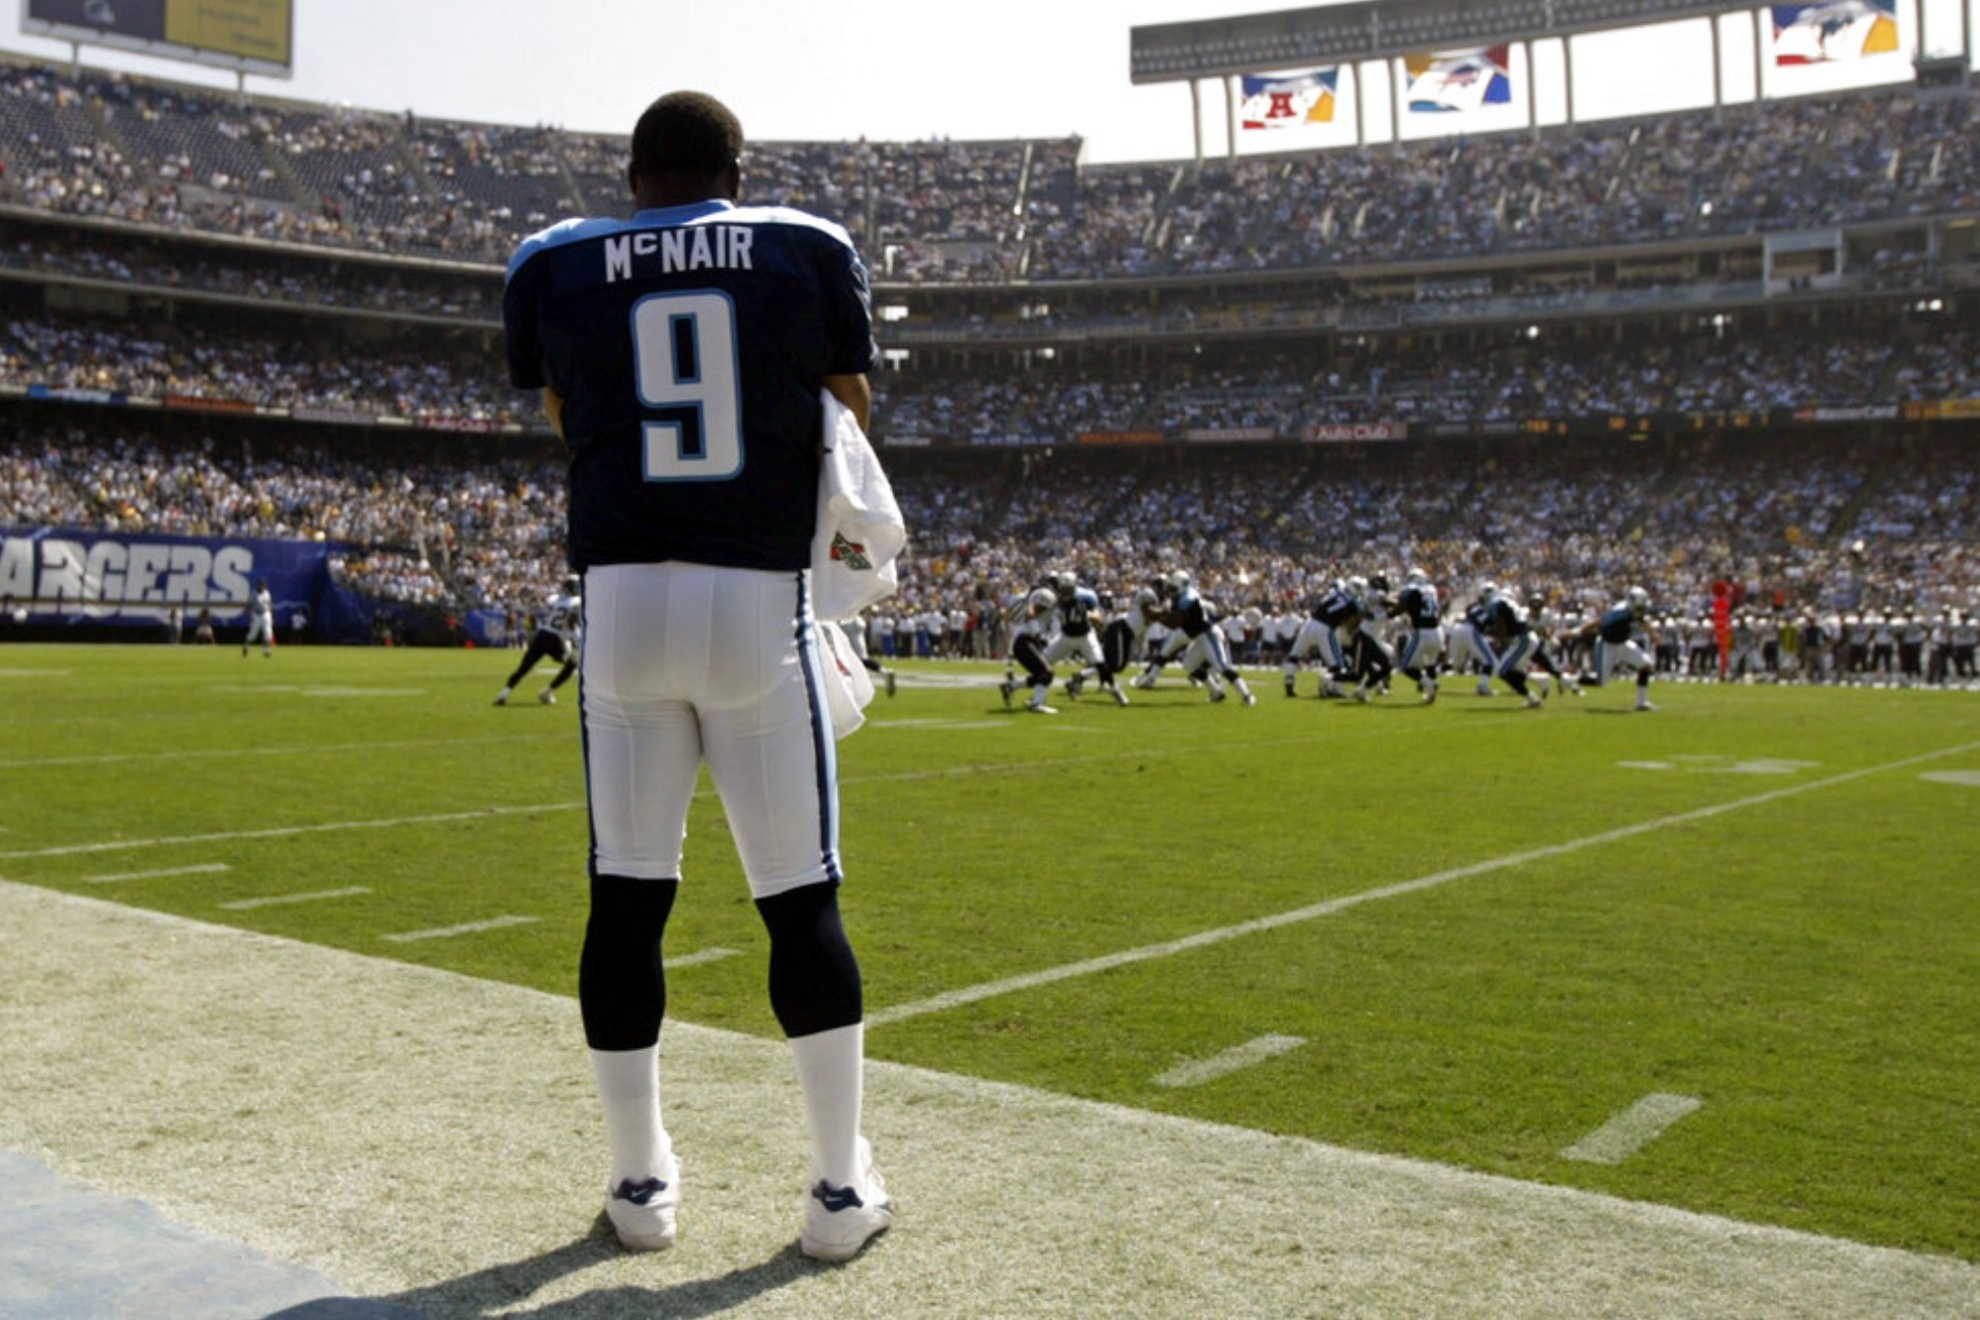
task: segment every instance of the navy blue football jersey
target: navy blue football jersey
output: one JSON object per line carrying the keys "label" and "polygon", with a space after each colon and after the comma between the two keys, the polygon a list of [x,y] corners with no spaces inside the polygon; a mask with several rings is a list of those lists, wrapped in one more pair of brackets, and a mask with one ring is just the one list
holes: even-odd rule
{"label": "navy blue football jersey", "polygon": [[1170,612],[1176,621],[1175,626],[1189,638],[1194,639],[1204,634],[1216,620],[1216,615],[1211,605],[1192,588],[1184,588],[1174,599]]}
{"label": "navy blue football jersey", "polygon": [[1399,612],[1407,619],[1412,627],[1423,629],[1438,627],[1441,619],[1441,609],[1435,590],[1427,587],[1410,586],[1402,594],[1398,601]]}
{"label": "navy blue football jersey", "polygon": [[1464,615],[1467,622],[1481,633],[1489,631],[1491,624],[1491,604],[1482,600],[1475,602],[1466,608]]}
{"label": "navy blue football jersey", "polygon": [[525,240],[510,263],[503,301],[511,382],[520,389],[550,388],[563,399],[562,426],[570,449],[569,551],[573,567],[674,560],[766,570],[796,570],[808,565],[815,518],[822,420],[819,393],[824,376],[868,374],[877,363],[866,271],[843,228],[787,207],[739,207],[720,199],[641,212],[631,219],[567,220]]}
{"label": "navy blue football jersey", "polygon": [[1598,625],[1598,638],[1607,643],[1621,643],[1629,641],[1636,626],[1636,617],[1628,604],[1618,604],[1601,615]]}
{"label": "navy blue football jersey", "polygon": [[1503,596],[1490,603],[1487,615],[1487,629],[1492,636],[1502,641],[1525,635],[1532,631],[1531,625],[1524,613],[1511,601]]}
{"label": "navy blue football jersey", "polygon": [[1330,627],[1340,627],[1359,614],[1360,604],[1353,595],[1340,588],[1333,588],[1322,596],[1312,611],[1312,618]]}
{"label": "navy blue football jersey", "polygon": [[1059,615],[1061,632],[1069,636],[1084,635],[1092,631],[1092,616],[1099,611],[1098,595],[1089,589],[1081,587],[1068,594],[1057,596],[1057,608]]}

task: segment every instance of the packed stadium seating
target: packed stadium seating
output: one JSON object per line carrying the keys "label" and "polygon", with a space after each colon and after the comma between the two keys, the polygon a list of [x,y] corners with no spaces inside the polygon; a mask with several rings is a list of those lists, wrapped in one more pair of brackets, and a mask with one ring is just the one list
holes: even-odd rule
{"label": "packed stadium seating", "polygon": [[[1718,578],[1824,606],[1883,599],[1980,609],[1975,461],[1962,402],[1980,396],[1968,286],[1980,280],[1970,233],[1980,210],[1970,98],[1872,91],[1436,142],[1195,163],[1084,164],[1078,139],[753,144],[745,165],[749,197],[806,207],[846,223],[873,266],[877,303],[913,312],[880,328],[896,367],[878,376],[875,423],[916,537],[899,609],[982,608],[1060,563],[1122,586],[1159,563],[1190,563],[1230,607],[1292,605],[1340,567],[1422,563],[1454,587],[1486,573],[1575,601],[1637,581],[1687,608]],[[502,265],[520,237],[559,217],[622,207],[624,138],[299,104],[15,59],[0,69],[0,524],[326,539],[341,544],[338,571],[380,597],[452,610],[529,605],[559,576],[560,460],[530,401],[506,387],[498,342]],[[1813,285],[1771,286],[1767,239],[1832,229],[1846,266]],[[257,417],[173,413],[173,402],[260,411]]]}

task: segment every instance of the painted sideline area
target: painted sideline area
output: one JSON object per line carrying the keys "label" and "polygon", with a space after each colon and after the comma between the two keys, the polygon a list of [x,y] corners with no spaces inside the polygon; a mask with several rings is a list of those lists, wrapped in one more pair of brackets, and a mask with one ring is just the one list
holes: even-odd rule
{"label": "painted sideline area", "polygon": [[[869,1070],[869,1133],[902,1211],[895,1230],[847,1267],[818,1267],[797,1254],[804,1138],[787,1051],[780,1043],[674,1024],[666,1036],[669,1118],[684,1165],[680,1244],[659,1256],[620,1253],[601,1228],[602,1149],[574,1002],[568,999],[0,881],[0,1149],[26,1157],[0,1167],[76,1187],[74,1210],[111,1229],[69,1243],[91,1265],[68,1284],[92,1295],[40,1298],[46,1315],[170,1314],[118,1308],[126,1296],[200,1315],[465,1317],[515,1311],[559,1316],[895,1317],[905,1314],[995,1316],[1980,1316],[1980,1267],[879,1063]],[[193,1238],[268,1273],[260,1311],[207,1309],[158,1247],[165,1237]],[[14,1282],[32,1228],[0,1214],[0,1290]]]}

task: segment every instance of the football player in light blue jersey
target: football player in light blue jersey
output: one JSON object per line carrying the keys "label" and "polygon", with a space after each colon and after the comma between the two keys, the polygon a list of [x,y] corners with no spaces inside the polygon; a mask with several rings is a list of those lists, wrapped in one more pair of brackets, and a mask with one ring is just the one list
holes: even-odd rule
{"label": "football player in light blue jersey", "polygon": [[1581,635],[1595,639],[1597,659],[1589,683],[1596,686],[1606,683],[1612,675],[1632,671],[1636,681],[1635,710],[1646,711],[1657,709],[1648,699],[1648,690],[1654,665],[1635,638],[1638,633],[1648,634],[1649,595],[1642,587],[1631,586],[1623,599],[1580,628]]}

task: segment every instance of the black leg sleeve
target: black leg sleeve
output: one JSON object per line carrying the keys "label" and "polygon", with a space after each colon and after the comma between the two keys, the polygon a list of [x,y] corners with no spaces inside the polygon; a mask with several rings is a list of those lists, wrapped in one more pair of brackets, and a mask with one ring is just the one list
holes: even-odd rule
{"label": "black leg sleeve", "polygon": [[661,948],[662,935],[680,883],[676,879],[654,880],[602,875],[591,880],[591,904],[579,969],[579,1000],[587,1043],[592,1049],[618,1051],[647,1048],[657,1042],[666,1000]]}
{"label": "black leg sleeve", "polygon": [[773,1011],[787,1037],[799,1037],[855,1024],[863,1018],[862,984],[857,962],[844,931],[838,907],[836,884],[824,881],[757,901],[770,938],[769,996]]}

